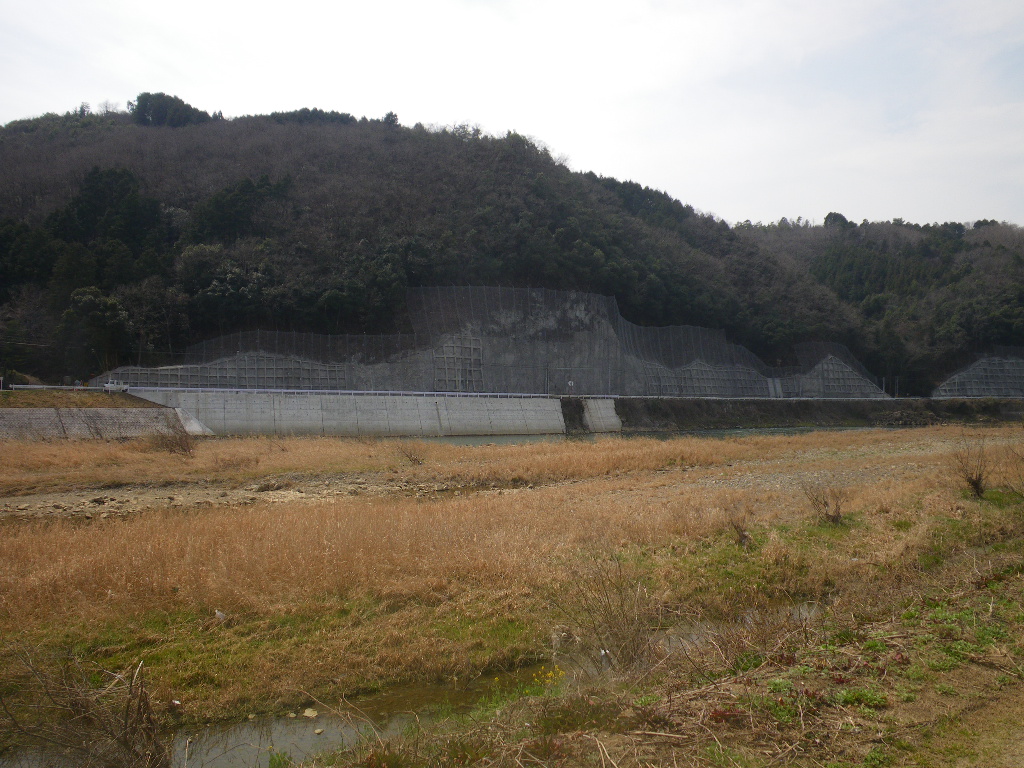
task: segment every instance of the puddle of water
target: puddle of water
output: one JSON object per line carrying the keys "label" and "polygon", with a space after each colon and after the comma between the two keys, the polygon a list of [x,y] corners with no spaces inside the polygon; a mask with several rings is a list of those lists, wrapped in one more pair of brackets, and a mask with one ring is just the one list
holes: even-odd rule
{"label": "puddle of water", "polygon": [[427,684],[403,686],[363,698],[356,703],[333,712],[323,706],[312,705],[317,712],[316,717],[306,717],[301,709],[289,715],[263,716],[239,723],[218,725],[180,731],[173,741],[174,765],[190,768],[268,768],[273,753],[285,754],[295,762],[326,751],[354,745],[365,739],[387,739],[400,735],[418,722],[427,722],[443,714],[457,714],[469,712],[486,696],[494,691],[515,687],[531,679],[540,666],[530,666],[511,672],[479,678],[466,684]]}
{"label": "puddle of water", "polygon": [[297,762],[328,750],[357,744],[361,739],[372,738],[376,732],[381,738],[390,738],[398,735],[415,722],[415,715],[396,715],[384,721],[377,721],[372,726],[354,713],[349,717],[328,713],[309,718],[299,714],[293,718],[277,716],[256,718],[239,724],[206,727],[198,732],[179,732],[172,741],[173,765],[185,768],[269,768],[274,755],[284,755]]}
{"label": "puddle of water", "polygon": [[[362,698],[353,704],[339,706],[336,712],[325,706],[314,704],[315,716],[307,717],[304,708],[288,714],[256,717],[242,722],[198,726],[179,730],[172,738],[172,765],[176,768],[269,768],[276,753],[297,762],[327,751],[355,745],[365,739],[386,739],[398,736],[419,722],[427,722],[440,716],[467,713],[494,691],[513,689],[531,680],[541,666],[534,665],[510,672],[494,674],[465,683],[408,685]],[[24,749],[13,755],[0,757],[0,768],[46,768],[74,765],[58,753],[41,749]]]}

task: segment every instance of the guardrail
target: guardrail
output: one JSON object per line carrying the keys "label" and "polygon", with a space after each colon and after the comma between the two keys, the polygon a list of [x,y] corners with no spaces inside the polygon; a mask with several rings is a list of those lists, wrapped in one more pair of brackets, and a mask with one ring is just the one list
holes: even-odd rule
{"label": "guardrail", "polygon": [[[229,393],[235,394],[258,393],[312,395],[321,395],[325,394],[363,396],[396,396],[482,398],[543,398],[558,397],[545,394],[531,393],[482,393],[410,391],[402,390],[324,390],[290,389],[224,388],[202,387],[192,387],[186,388],[172,387],[128,386],[122,391],[131,392],[150,392]],[[36,390],[66,390],[96,392],[105,392],[103,387],[43,385],[12,385],[11,389]],[[603,395],[594,397],[612,398],[616,396]]]}
{"label": "guardrail", "polygon": [[[312,395],[393,396],[474,398],[540,398],[559,399],[566,397],[585,399],[625,399],[634,400],[653,399],[708,400],[764,402],[824,401],[832,402],[843,401],[862,401],[893,400],[898,398],[861,397],[740,397],[661,395],[613,395],[581,394],[552,395],[541,393],[469,392],[442,392],[395,390],[328,390],[239,388],[127,386],[125,392],[191,392],[244,394],[248,393]],[[11,385],[11,389],[36,390],[62,390],[104,392],[103,387],[91,386],[28,385]],[[900,401],[927,400],[923,397],[899,397]]]}

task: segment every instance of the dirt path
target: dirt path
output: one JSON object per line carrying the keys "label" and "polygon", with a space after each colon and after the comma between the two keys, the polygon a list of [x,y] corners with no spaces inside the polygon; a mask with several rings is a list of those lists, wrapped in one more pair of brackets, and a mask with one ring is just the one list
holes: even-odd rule
{"label": "dirt path", "polygon": [[0,497],[0,521],[33,521],[72,519],[84,521],[137,514],[149,510],[175,508],[199,508],[219,506],[246,506],[251,504],[300,501],[313,502],[341,497],[401,495],[424,498],[451,496],[481,490],[468,485],[432,482],[416,482],[384,473],[369,473],[361,475],[317,477],[270,476],[241,486],[231,483],[212,481],[165,483],[154,485],[125,485],[114,488],[94,488]]}

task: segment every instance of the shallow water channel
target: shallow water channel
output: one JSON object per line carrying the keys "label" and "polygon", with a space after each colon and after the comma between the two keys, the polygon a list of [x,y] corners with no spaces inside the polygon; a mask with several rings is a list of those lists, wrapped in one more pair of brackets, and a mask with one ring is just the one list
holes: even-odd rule
{"label": "shallow water channel", "polygon": [[[517,689],[542,677],[547,666],[539,664],[506,673],[483,676],[467,683],[429,683],[400,686],[333,708],[317,703],[286,714],[253,716],[239,723],[212,724],[179,729],[172,738],[172,768],[269,768],[276,754],[296,763],[319,754],[353,745],[362,740],[388,739],[399,735],[414,725],[449,715],[468,713],[490,694]],[[824,605],[816,602],[801,602],[742,612],[730,622],[683,621],[653,639],[671,653],[701,644],[718,633],[781,621],[803,626],[821,619]],[[605,673],[604,658],[582,658],[578,650],[557,654],[555,663],[577,678],[592,679]],[[0,768],[45,768],[70,765],[57,755],[35,750],[0,759]]]}
{"label": "shallow water channel", "polygon": [[254,717],[244,722],[183,729],[176,734],[173,742],[174,766],[193,768],[267,768],[273,754],[281,754],[296,762],[326,751],[357,744],[361,740],[387,739],[400,735],[418,722],[431,720],[442,715],[468,712],[482,699],[494,691],[517,687],[522,682],[530,680],[539,667],[528,667],[516,671],[477,679],[467,684],[425,684],[404,686],[363,698],[352,704],[336,708],[315,704],[281,715]]}
{"label": "shallow water channel", "polygon": [[[270,768],[276,754],[296,763],[327,751],[358,744],[362,740],[386,740],[400,735],[415,724],[469,711],[492,695],[519,690],[543,678],[548,665],[537,664],[509,672],[484,676],[469,682],[399,686],[334,708],[316,703],[279,715],[255,715],[241,722],[194,726],[178,730],[172,738],[173,768]],[[704,644],[712,635],[781,620],[799,627],[823,619],[826,604],[810,601],[778,605],[768,609],[745,611],[729,622],[681,621],[651,638],[670,654],[686,652],[686,648]],[[554,663],[571,673],[570,678],[593,679],[609,672],[606,657],[585,658],[580,649],[561,649]],[[29,749],[10,756],[0,757],[0,768],[46,768],[71,765],[65,756],[43,750]]]}
{"label": "shallow water channel", "polygon": [[[219,723],[182,728],[173,734],[172,743],[172,768],[269,768],[274,755],[286,756],[290,761],[298,762],[324,752],[358,744],[362,740],[388,739],[400,735],[418,722],[427,722],[446,715],[467,713],[488,696],[501,691],[514,690],[531,681],[542,665],[537,664],[511,672],[488,675],[467,683],[425,684],[401,686],[336,707],[314,703],[291,712],[277,715],[257,715],[238,723]],[[33,748],[0,758],[0,768],[46,768],[71,765],[67,757],[59,753]]]}

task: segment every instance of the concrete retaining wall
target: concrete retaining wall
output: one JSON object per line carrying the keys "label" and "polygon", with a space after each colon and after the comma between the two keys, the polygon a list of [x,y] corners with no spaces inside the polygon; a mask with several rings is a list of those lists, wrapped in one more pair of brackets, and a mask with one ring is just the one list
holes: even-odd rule
{"label": "concrete retaining wall", "polygon": [[611,399],[584,399],[583,404],[583,420],[585,428],[592,433],[622,432],[622,423],[615,409],[615,401]]}
{"label": "concrete retaining wall", "polygon": [[[149,390],[138,388],[131,393],[168,408],[0,408],[0,439],[122,439],[184,431],[190,434],[294,434],[368,436],[429,436],[562,434],[566,433],[565,404],[559,398],[433,395],[361,395],[334,393],[262,392],[232,390]],[[729,400],[674,398],[636,398],[630,399],[572,398],[579,412],[571,421],[572,430],[597,433],[803,426],[914,426],[947,422],[1021,421],[1024,401],[1004,399],[962,400]]]}
{"label": "concrete retaining wall", "polygon": [[259,392],[239,390],[164,390],[133,388],[132,394],[160,404],[184,410],[216,435],[269,434],[287,435],[392,436],[430,436],[562,434],[565,430],[559,399],[543,397],[477,397],[434,395],[375,395],[305,392]]}
{"label": "concrete retaining wall", "polygon": [[173,409],[143,408],[0,408],[0,439],[46,440],[51,439],[127,439],[156,434],[172,434],[184,428],[178,414]]}

